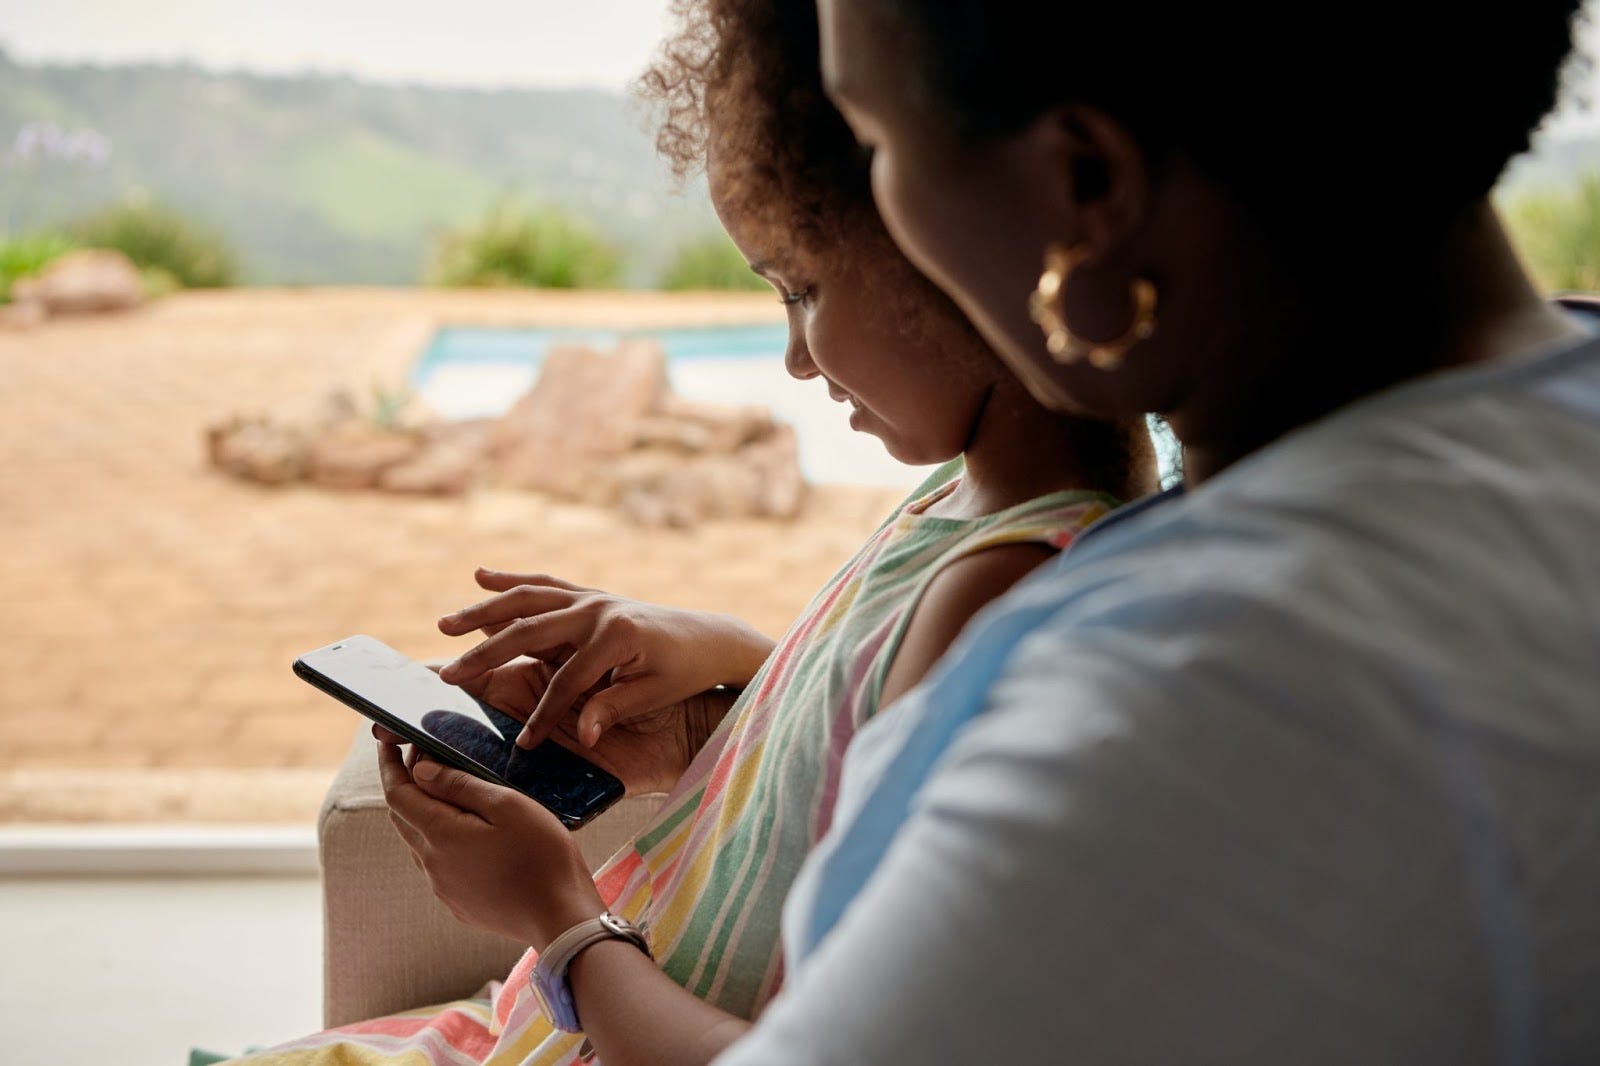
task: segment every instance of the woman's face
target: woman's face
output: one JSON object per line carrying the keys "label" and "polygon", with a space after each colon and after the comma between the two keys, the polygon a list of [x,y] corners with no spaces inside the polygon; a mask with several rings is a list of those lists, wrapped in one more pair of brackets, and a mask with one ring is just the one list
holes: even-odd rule
{"label": "woman's face", "polygon": [[[822,65],[829,92],[862,143],[873,150],[873,190],[886,225],[910,260],[956,301],[1039,402],[1053,409],[1118,418],[1168,409],[1177,385],[1161,362],[1147,357],[1148,342],[1132,349],[1122,369],[1110,374],[1083,364],[1063,367],[1049,356],[1041,331],[1028,315],[1028,296],[1036,286],[1048,241],[1092,239],[1112,251],[1101,259],[1109,268],[1097,280],[1094,269],[1081,270],[1068,290],[1066,308],[1075,329],[1093,339],[1119,336],[1132,318],[1129,288],[1141,226],[1161,221],[1147,215],[1146,181],[1137,147],[1108,123],[1088,132],[1100,153],[1110,150],[1108,189],[1091,208],[1083,209],[1072,189],[1074,153],[1085,149],[1073,124],[1040,121],[1015,136],[970,146],[953,136],[948,118],[912,87],[918,81],[909,64],[905,32],[861,0],[821,0]],[[1157,323],[1174,310],[1163,302]]]}
{"label": "woman's face", "polygon": [[823,378],[833,399],[849,406],[851,428],[878,437],[892,456],[911,465],[944,462],[965,450],[996,381],[1006,372],[954,312],[932,306],[936,293],[929,289],[929,308],[912,310],[916,321],[907,321],[907,287],[926,287],[926,283],[880,234],[854,249],[829,249],[827,256],[805,252],[796,241],[783,241],[741,215],[727,195],[725,180],[713,167],[710,192],[722,223],[755,272],[773,285],[785,307],[790,327],[785,366],[796,379]]}

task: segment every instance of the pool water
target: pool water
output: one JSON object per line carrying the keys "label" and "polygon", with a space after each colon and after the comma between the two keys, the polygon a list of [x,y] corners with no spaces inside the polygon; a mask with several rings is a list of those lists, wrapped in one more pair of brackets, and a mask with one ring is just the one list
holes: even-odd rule
{"label": "pool water", "polygon": [[606,352],[625,338],[650,337],[663,346],[674,391],[687,399],[716,403],[766,405],[777,419],[796,427],[802,472],[814,483],[866,484],[910,488],[925,476],[928,468],[907,466],[892,458],[876,439],[850,430],[848,408],[831,400],[822,380],[796,381],[782,367],[788,328],[782,323],[650,330],[604,330],[559,328],[446,327],[439,329],[412,369],[409,385],[435,412],[452,419],[495,417],[503,413],[534,384],[540,364],[553,346],[580,343]]}
{"label": "pool water", "polygon": [[503,413],[533,385],[539,367],[551,347],[579,343],[606,352],[625,338],[648,337],[659,341],[670,364],[707,360],[763,360],[780,365],[788,334],[786,325],[751,325],[623,331],[564,328],[445,327],[438,330],[412,370],[410,384],[438,413],[453,419],[493,417]]}

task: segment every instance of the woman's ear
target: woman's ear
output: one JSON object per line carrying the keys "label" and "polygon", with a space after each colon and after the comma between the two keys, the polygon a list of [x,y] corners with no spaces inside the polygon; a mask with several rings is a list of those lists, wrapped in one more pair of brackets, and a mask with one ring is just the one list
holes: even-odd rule
{"label": "woman's ear", "polygon": [[1091,247],[1091,260],[1103,260],[1123,250],[1150,210],[1151,174],[1146,154],[1124,125],[1099,109],[1072,103],[1053,108],[1037,118],[1022,139],[1019,149],[1035,156],[1036,171],[1054,186],[1053,190],[1040,190],[1047,203],[1044,213],[1061,227],[1056,238],[1074,245],[1086,243]]}

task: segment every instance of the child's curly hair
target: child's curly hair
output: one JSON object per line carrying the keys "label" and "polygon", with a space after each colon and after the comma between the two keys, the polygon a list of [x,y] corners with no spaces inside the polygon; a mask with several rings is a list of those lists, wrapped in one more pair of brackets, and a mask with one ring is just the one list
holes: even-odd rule
{"label": "child's curly hair", "polygon": [[889,242],[872,202],[868,158],[824,92],[820,68],[820,43],[815,4],[790,0],[675,0],[672,10],[678,27],[638,84],[639,93],[665,111],[656,147],[681,179],[715,160],[723,202],[745,220],[802,243],[809,252],[824,254],[846,244],[859,248],[863,240]]}

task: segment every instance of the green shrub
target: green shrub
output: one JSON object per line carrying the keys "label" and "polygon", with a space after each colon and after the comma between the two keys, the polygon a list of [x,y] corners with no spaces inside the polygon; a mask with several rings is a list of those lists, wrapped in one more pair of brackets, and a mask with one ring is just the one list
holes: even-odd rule
{"label": "green shrub", "polygon": [[41,232],[13,237],[0,236],[0,303],[9,303],[11,284],[18,279],[35,274],[55,259],[76,247],[71,239],[62,234],[51,232]]}
{"label": "green shrub", "polygon": [[77,222],[70,231],[80,246],[120,250],[149,276],[158,270],[185,288],[225,287],[234,283],[237,265],[232,251],[221,236],[163,206],[141,202],[132,202],[100,211]]}
{"label": "green shrub", "polygon": [[493,209],[482,223],[469,230],[444,234],[437,244],[430,274],[431,283],[448,286],[495,286],[555,288],[602,288],[616,285],[619,259],[615,250],[586,225],[552,209],[528,211],[506,204]]}
{"label": "green shrub", "polygon": [[1600,291],[1600,172],[1585,176],[1575,192],[1566,195],[1554,194],[1529,195],[1511,204],[1505,214],[1514,243],[1538,282],[1550,290]]}
{"label": "green shrub", "polygon": [[767,282],[752,272],[743,255],[724,233],[687,243],[679,248],[661,277],[660,287],[670,291],[701,290],[766,290],[770,288]]}

